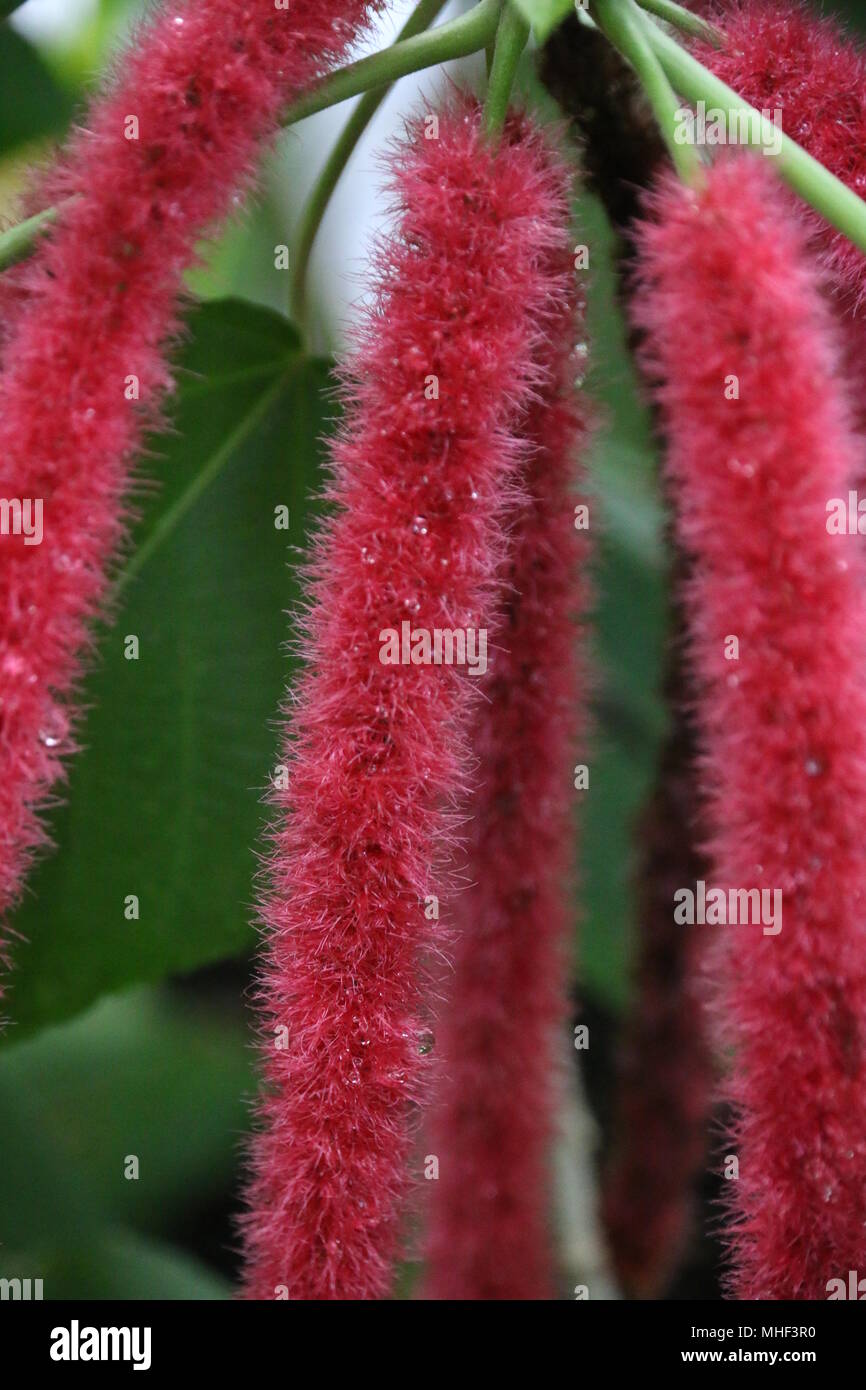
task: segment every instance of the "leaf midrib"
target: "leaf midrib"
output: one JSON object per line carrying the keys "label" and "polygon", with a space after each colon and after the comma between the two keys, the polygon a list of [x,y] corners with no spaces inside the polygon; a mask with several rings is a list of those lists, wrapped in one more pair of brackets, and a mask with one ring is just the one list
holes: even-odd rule
{"label": "leaf midrib", "polygon": [[157,521],[148,535],[132,556],[115,583],[113,597],[118,599],[169,538],[182,520],[198,500],[217,479],[235,452],[245,441],[260,422],[299,369],[303,359],[299,354],[291,360],[268,389],[261,394],[220,447],[190,481],[188,485]]}

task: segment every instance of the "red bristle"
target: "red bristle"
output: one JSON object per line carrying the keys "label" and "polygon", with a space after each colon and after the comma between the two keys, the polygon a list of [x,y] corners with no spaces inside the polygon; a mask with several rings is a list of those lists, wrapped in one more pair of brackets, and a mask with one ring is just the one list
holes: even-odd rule
{"label": "red bristle", "polygon": [[568,249],[568,224],[562,225],[556,267],[570,282],[541,358],[545,383],[533,402],[523,431],[530,450],[525,476],[526,499],[514,521],[503,622],[496,633],[475,746],[480,764],[471,801],[469,886],[455,903],[457,938],[451,996],[441,1027],[441,1073],[428,1145],[438,1161],[438,1181],[431,1185],[428,1296],[440,1299],[512,1300],[553,1298],[556,1292],[550,1223],[553,1206],[550,1177],[568,1012],[568,967],[575,915],[570,890],[574,855],[575,762],[586,757],[585,683],[577,645],[587,599],[585,529],[575,529],[576,483],[587,420],[573,388],[580,362],[572,347],[583,331],[577,284]]}
{"label": "red bristle", "polygon": [[[721,49],[696,41],[692,49],[702,62],[753,106],[771,114],[780,111],[782,130],[862,198],[866,195],[866,53],[835,17],[824,17],[800,0],[721,0],[706,7],[707,16],[721,30],[725,41]],[[866,292],[866,256],[845,237],[798,200],[797,204],[814,234],[816,249],[820,249],[840,287],[858,303]]]}
{"label": "red bristle", "polygon": [[719,1023],[734,1050],[729,1096],[735,1105],[739,1179],[730,1179],[732,1290],[741,1299],[826,1299],[829,1280],[866,1265],[866,796],[865,578],[856,540],[828,532],[828,501],[843,498],[862,463],[863,442],[852,431],[831,313],[820,293],[803,231],[766,162],[749,155],[718,162],[699,194],[666,180],[639,238],[643,282],[638,308],[667,437],[680,540],[695,565],[687,596],[702,748],[698,769],[707,803],[714,888],[781,891],[782,926],[774,935],[775,897],[767,897],[759,923],[681,928],[723,937],[728,951],[719,996]]}
{"label": "red bristle", "polygon": [[[286,709],[289,787],[273,794],[280,816],[274,829],[263,910],[268,946],[261,989],[266,1089],[249,1198],[246,1293],[250,1298],[371,1298],[388,1292],[409,1168],[414,1114],[431,1065],[422,968],[442,945],[428,899],[449,899],[456,885],[440,871],[453,846],[455,815],[472,771],[466,747],[470,710],[477,712],[478,677],[443,666],[381,664],[384,631],[492,630],[506,545],[505,527],[523,447],[517,427],[541,378],[537,349],[559,317],[568,281],[552,264],[568,214],[566,180],[528,123],[516,121],[496,148],[484,138],[478,109],[462,101],[439,114],[438,139],[426,139],[420,120],[392,167],[397,229],[376,251],[374,305],[366,317],[346,387],[348,416],[334,454],[333,500],[339,509],[315,547],[313,606],[305,624],[308,668]],[[286,1027],[287,1047],[274,1045]]]}

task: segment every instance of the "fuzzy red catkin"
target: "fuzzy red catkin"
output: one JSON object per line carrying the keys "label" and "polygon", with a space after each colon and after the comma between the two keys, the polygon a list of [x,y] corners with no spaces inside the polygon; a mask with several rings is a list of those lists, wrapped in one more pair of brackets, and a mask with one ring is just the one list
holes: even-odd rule
{"label": "fuzzy red catkin", "polygon": [[269,858],[269,883],[262,911],[268,942],[261,992],[265,1093],[246,1220],[248,1298],[371,1298],[388,1293],[402,1201],[408,1190],[414,1110],[426,1091],[430,1062],[423,966],[441,949],[429,899],[451,891],[439,870],[453,850],[455,808],[465,795],[471,767],[465,745],[470,711],[477,711],[477,677],[447,666],[382,664],[383,633],[410,622],[412,632],[492,628],[505,552],[504,518],[513,502],[522,444],[515,427],[539,381],[538,349],[557,317],[568,284],[550,262],[568,220],[567,178],[528,123],[512,121],[496,149],[484,137],[476,106],[462,102],[439,113],[438,139],[426,139],[419,120],[392,167],[397,228],[375,257],[375,304],[365,319],[346,386],[348,416],[335,450],[332,498],[339,508],[315,548],[313,602],[304,633],[308,668],[286,712],[289,786],[272,794],[279,811]]}
{"label": "fuzzy red catkin", "polygon": [[[681,543],[695,564],[687,596],[702,748],[698,771],[706,801],[714,887],[782,890],[782,931],[765,935],[761,925],[684,926],[682,930],[725,933],[726,965],[718,1003],[720,1024],[735,1051],[729,1093],[738,1113],[739,1181],[730,1181],[732,1292],[741,1299],[827,1298],[829,1280],[866,1267],[866,781],[865,580],[856,542],[827,532],[827,500],[843,497],[861,462],[863,443],[852,431],[830,311],[820,294],[803,233],[766,162],[749,155],[718,162],[700,194],[666,180],[639,238],[642,284],[637,308],[670,448],[668,462]],[[739,641],[739,660],[726,660],[726,640]]]}
{"label": "fuzzy red catkin", "polygon": [[[861,197],[866,197],[866,55],[835,17],[824,17],[800,0],[716,0],[712,4],[696,6],[721,30],[726,43],[719,49],[693,39],[691,46],[696,57],[756,108],[773,113],[780,111],[783,131]],[[858,303],[866,292],[866,258],[860,250],[803,204],[798,202],[838,284]]]}
{"label": "fuzzy red catkin", "polygon": [[91,643],[88,622],[98,611],[106,593],[106,568],[123,535],[123,498],[143,423],[139,399],[149,411],[170,380],[163,344],[177,330],[176,303],[181,278],[203,229],[230,210],[236,194],[250,184],[260,144],[276,131],[285,102],[346,52],[374,5],[365,0],[293,0],[290,9],[277,9],[272,0],[220,0],[220,4],[173,4],[139,32],[138,42],[43,189],[47,202],[77,196],[32,260],[14,275],[0,382],[0,497],[43,501],[43,543],[25,546],[22,535],[0,535],[0,913],[16,900],[32,852],[46,838],[36,813],[62,772],[61,754],[71,750],[69,698],[80,672],[80,655]]}
{"label": "fuzzy red catkin", "polygon": [[441,1064],[428,1146],[438,1159],[439,1180],[430,1184],[428,1297],[442,1299],[519,1300],[555,1298],[550,1173],[568,1008],[567,970],[574,917],[569,891],[574,855],[574,751],[585,742],[584,682],[578,659],[579,622],[586,608],[585,530],[575,530],[577,459],[588,428],[574,390],[574,345],[583,315],[564,225],[555,263],[564,287],[555,325],[543,349],[544,386],[533,402],[523,432],[531,450],[523,480],[528,496],[513,524],[503,620],[496,632],[473,749],[480,760],[471,805],[469,888],[454,902],[457,936],[448,1004],[436,1035]]}
{"label": "fuzzy red catkin", "polygon": [[[706,10],[725,35],[725,47],[718,49],[698,43],[694,47],[696,56],[757,108],[781,113],[783,130],[861,197],[866,196],[866,57],[861,44],[847,32],[836,17],[825,17],[800,0],[718,0]],[[812,231],[814,248],[825,258],[830,274],[827,287],[833,289],[842,315],[848,374],[853,378],[858,427],[866,429],[866,354],[864,350],[862,301],[866,290],[866,256],[842,234],[833,229],[802,202],[796,205]],[[853,482],[863,487],[862,475]]]}

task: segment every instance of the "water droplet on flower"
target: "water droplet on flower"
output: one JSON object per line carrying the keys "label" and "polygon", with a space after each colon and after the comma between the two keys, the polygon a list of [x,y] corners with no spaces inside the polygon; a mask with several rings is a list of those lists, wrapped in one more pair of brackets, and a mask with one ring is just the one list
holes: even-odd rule
{"label": "water droplet on flower", "polygon": [[589,350],[588,345],[584,342],[576,344],[572,352],[572,358],[574,365],[575,375],[573,379],[573,387],[578,390],[583,386],[586,378],[586,364]]}
{"label": "water droplet on flower", "polygon": [[26,668],[26,664],[23,658],[18,654],[14,652],[10,652],[3,657],[2,664],[2,669],[5,674],[14,677],[23,674]]}
{"label": "water droplet on flower", "polygon": [[821,761],[815,758],[809,757],[805,763],[805,770],[808,776],[813,777],[819,775],[823,770],[823,765]]}
{"label": "water droplet on flower", "polygon": [[755,474],[755,468],[753,464],[749,462],[743,463],[738,458],[733,457],[728,460],[728,467],[731,472],[746,478],[752,478]]}
{"label": "water droplet on flower", "polygon": [[418,1051],[420,1055],[426,1055],[432,1052],[435,1041],[434,1035],[431,1030],[426,1030],[419,1035],[418,1044]]}
{"label": "water droplet on flower", "polygon": [[423,516],[419,515],[414,518],[412,526],[413,533],[421,535],[426,535],[428,532],[428,528],[427,519]]}

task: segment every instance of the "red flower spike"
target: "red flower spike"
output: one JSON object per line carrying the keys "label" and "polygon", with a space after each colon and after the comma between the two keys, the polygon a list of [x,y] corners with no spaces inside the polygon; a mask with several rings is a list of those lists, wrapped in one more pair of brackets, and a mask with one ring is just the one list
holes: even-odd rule
{"label": "red flower spike", "polygon": [[456,810],[472,766],[464,746],[470,709],[477,710],[478,677],[443,665],[382,664],[383,632],[485,631],[493,625],[505,550],[504,516],[513,504],[518,464],[524,451],[517,428],[540,379],[538,347],[559,320],[568,280],[553,264],[568,217],[568,179],[526,122],[512,122],[496,149],[484,138],[478,109],[464,102],[440,115],[438,140],[425,139],[420,120],[392,167],[398,229],[377,251],[376,302],[367,315],[346,389],[348,417],[334,452],[336,516],[319,540],[313,565],[314,605],[306,620],[309,667],[286,713],[292,724],[283,759],[290,764],[290,787],[273,795],[281,815],[273,833],[263,917],[269,944],[261,990],[266,1090],[246,1220],[248,1298],[372,1298],[387,1293],[409,1163],[415,1107],[425,1092],[431,1057],[422,987],[423,964],[440,950],[436,921],[424,908],[449,889],[439,870],[452,852]]}
{"label": "red flower spike", "polygon": [[691,658],[698,685],[702,780],[714,868],[713,887],[782,892],[780,932],[776,897],[767,897],[759,925],[684,926],[682,930],[722,934],[727,950],[719,1020],[736,1052],[729,1092],[738,1113],[739,1179],[730,1181],[732,1292],[740,1299],[823,1299],[830,1280],[866,1266],[866,724],[864,577],[856,541],[827,532],[827,500],[843,497],[862,460],[862,442],[852,433],[830,309],[820,295],[802,230],[766,163],[749,155],[716,164],[701,194],[664,181],[639,240],[643,281],[638,308],[669,446],[668,470],[678,505],[679,539],[695,565],[689,590]]}
{"label": "red flower spike", "polygon": [[556,257],[557,272],[571,281],[541,358],[546,384],[533,402],[523,433],[531,448],[524,482],[528,496],[514,523],[504,620],[496,634],[475,747],[480,762],[471,808],[470,886],[454,904],[458,930],[451,995],[441,1028],[441,1075],[429,1145],[438,1160],[439,1180],[430,1184],[429,1297],[443,1299],[516,1300],[553,1298],[556,1294],[550,1235],[552,1200],[549,1181],[568,1014],[568,951],[575,918],[568,889],[574,851],[574,750],[586,737],[585,683],[577,661],[577,625],[586,607],[584,531],[575,531],[575,460],[587,428],[574,392],[577,295],[564,224]]}
{"label": "red flower spike", "polygon": [[106,568],[123,534],[123,498],[143,421],[137,398],[150,412],[170,379],[163,348],[178,326],[175,307],[182,273],[194,258],[195,243],[207,226],[230,210],[235,194],[250,185],[259,148],[276,130],[286,102],[347,51],[373,6],[366,0],[293,0],[289,10],[276,9],[271,0],[220,0],[220,4],[175,4],[144,29],[113,86],[96,102],[87,128],[78,134],[43,190],[47,202],[68,199],[58,225],[31,261],[5,278],[4,373],[0,382],[0,496],[42,505],[43,543],[25,545],[22,535],[0,536],[0,910],[15,901],[33,849],[46,839],[36,812],[63,771],[61,755],[71,750],[69,697],[80,672],[80,655],[91,643],[88,625],[106,595]]}
{"label": "red flower spike", "polygon": [[[720,49],[692,40],[694,55],[754,107],[773,113],[780,110],[782,129],[859,196],[866,197],[866,55],[835,18],[820,17],[812,7],[795,0],[731,0],[701,7],[722,32],[726,43]],[[835,278],[858,303],[866,293],[866,257],[841,233],[836,231],[798,199],[796,204],[806,218]]]}
{"label": "red flower spike", "polygon": [[[799,0],[736,0],[707,7],[709,15],[725,34],[726,46],[720,50],[697,44],[695,55],[757,108],[782,112],[782,128],[860,197],[866,196],[866,53],[835,17],[823,17]],[[866,358],[863,341],[862,301],[866,290],[866,256],[845,237],[831,228],[808,206],[798,201],[796,205],[808,222],[816,248],[827,262],[838,297],[845,337],[847,372],[852,376],[858,427],[866,427]],[[862,487],[862,476],[854,481]]]}

